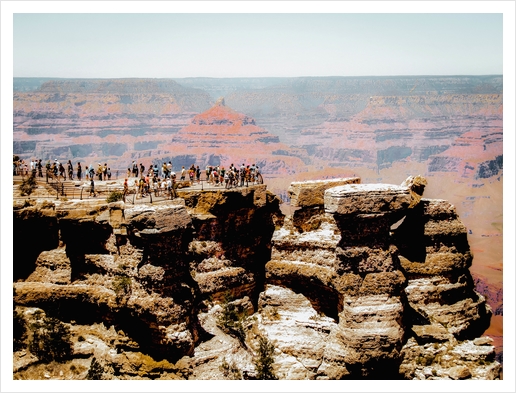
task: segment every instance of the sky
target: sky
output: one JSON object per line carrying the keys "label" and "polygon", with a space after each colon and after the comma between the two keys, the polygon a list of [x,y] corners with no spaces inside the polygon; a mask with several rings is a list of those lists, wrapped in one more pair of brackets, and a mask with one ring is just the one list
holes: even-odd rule
{"label": "sky", "polygon": [[[504,244],[504,261],[510,261],[504,268],[504,291],[514,291],[514,224],[514,143],[515,1],[361,1],[288,1],[247,1],[131,2],[87,1],[1,1],[1,124],[2,184],[7,185],[11,178],[9,159],[12,153],[12,77],[111,78],[253,77],[425,75],[504,75],[504,217]],[[2,320],[8,315],[12,302],[11,274],[7,268],[12,265],[12,209],[11,190],[9,185],[1,189],[2,219],[2,248],[2,288]],[[8,386],[9,391],[92,391],[92,385],[51,384],[47,381],[34,381],[33,385],[3,384],[13,378],[9,366],[12,356],[7,345],[2,345],[2,387]],[[242,391],[242,385],[221,385],[209,380],[209,385],[152,385],[151,391],[191,390]],[[303,381],[301,385],[290,382],[281,386],[281,391],[339,391],[350,388],[354,391],[364,390],[364,385],[311,385]],[[366,386],[367,391],[414,391],[414,385],[384,383]],[[484,380],[473,384],[446,386],[444,390],[475,392],[493,390]],[[514,353],[510,352],[512,334],[504,336],[504,365],[514,365]],[[498,391],[514,391],[514,375],[506,372],[506,378],[493,388]],[[129,385],[120,383],[109,386],[110,391],[138,391],[142,386],[132,380]],[[254,383],[245,385],[245,391],[262,391],[271,387]],[[418,385],[417,391],[435,391],[443,385]],[[514,328],[514,315],[503,320],[510,333]],[[508,313],[512,311],[513,298],[505,299]],[[2,323],[2,343],[7,325]]]}
{"label": "sky", "polygon": [[371,14],[327,13],[199,13],[102,14],[84,13],[63,14],[55,13],[15,13],[13,20],[13,71],[15,77],[107,78],[134,77],[161,78],[206,77],[350,76],[409,75],[479,75],[503,73],[503,13],[460,14],[416,13]]}

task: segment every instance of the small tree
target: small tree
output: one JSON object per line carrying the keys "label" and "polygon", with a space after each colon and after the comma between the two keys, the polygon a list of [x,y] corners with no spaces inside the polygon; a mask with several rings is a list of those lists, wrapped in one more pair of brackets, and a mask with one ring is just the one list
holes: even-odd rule
{"label": "small tree", "polygon": [[41,321],[35,322],[31,327],[32,333],[32,337],[29,344],[29,350],[42,361],[48,362],[54,360],[59,361],[69,356],[72,352],[72,347],[70,331],[70,328],[57,319],[52,317],[46,317]]}
{"label": "small tree", "polygon": [[224,301],[221,305],[223,310],[217,319],[217,325],[225,332],[236,337],[244,344],[245,340],[245,335],[244,322],[247,316],[244,312],[244,315],[240,315],[237,308],[233,302],[233,298],[229,292],[226,292]]}
{"label": "small tree", "polygon": [[86,376],[87,381],[88,380],[101,380],[104,372],[104,367],[100,364],[94,356],[93,358],[90,367]]}
{"label": "small tree", "polygon": [[223,358],[223,361],[219,367],[219,369],[223,374],[226,378],[233,380],[241,380],[242,378],[242,374],[234,362],[228,363],[227,364],[226,358]]}
{"label": "small tree", "polygon": [[273,354],[275,349],[274,345],[268,341],[268,339],[264,337],[259,337],[259,343],[258,356],[254,361],[257,373],[257,379],[264,380],[276,380],[278,379],[274,373],[272,366],[274,362]]}
{"label": "small tree", "polygon": [[114,278],[112,283],[112,287],[116,294],[117,302],[127,298],[131,293],[131,278],[127,276],[123,275],[119,275]]}
{"label": "small tree", "polygon": [[105,200],[109,203],[120,201],[123,200],[123,193],[119,191],[112,191]]}
{"label": "small tree", "polygon": [[22,196],[26,196],[31,195],[34,190],[37,186],[36,178],[35,177],[33,172],[29,177],[25,178],[22,180],[22,184],[19,186],[20,192]]}

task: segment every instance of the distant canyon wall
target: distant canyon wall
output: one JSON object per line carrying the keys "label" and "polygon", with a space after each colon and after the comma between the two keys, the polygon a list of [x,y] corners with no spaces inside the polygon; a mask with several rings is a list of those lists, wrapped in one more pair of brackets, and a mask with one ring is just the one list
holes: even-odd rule
{"label": "distant canyon wall", "polygon": [[[304,172],[307,166],[317,169],[330,167],[384,169],[396,163],[425,163],[429,172],[457,172],[461,176],[483,178],[499,175],[503,167],[502,141],[503,81],[502,76],[458,77],[304,78],[244,78],[226,79],[190,78],[173,80],[163,79],[65,80],[34,81],[32,85],[25,79],[15,79],[13,137],[15,154],[28,159],[32,157],[70,159],[87,163],[101,161],[122,169],[134,160],[143,161],[145,165],[171,159],[176,167],[190,165],[195,158],[201,165],[218,165],[227,155],[225,145],[213,143],[203,144],[204,156],[191,156],[187,143],[176,139],[178,143],[171,149],[170,143],[183,128],[191,126],[193,117],[210,109],[220,94],[224,96],[227,107],[253,119],[255,125],[272,135],[265,143],[274,141],[273,136],[286,147],[267,152],[263,164],[276,159],[275,155],[294,157],[287,162],[289,173]],[[234,147],[243,150],[250,161],[263,147],[253,145],[252,154],[247,155],[249,139],[242,138]],[[219,127],[213,130],[210,142],[227,138],[227,133]],[[271,173],[282,170],[271,165]],[[199,139],[203,139],[209,131],[200,133]]]}

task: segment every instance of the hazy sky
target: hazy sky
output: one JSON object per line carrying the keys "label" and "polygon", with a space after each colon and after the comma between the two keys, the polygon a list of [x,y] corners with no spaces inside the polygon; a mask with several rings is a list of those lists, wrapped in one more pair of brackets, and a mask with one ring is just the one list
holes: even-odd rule
{"label": "hazy sky", "polygon": [[197,77],[314,76],[428,75],[474,75],[503,73],[503,14],[399,13],[388,14],[340,13],[220,13],[200,13],[103,14],[83,13],[68,14],[14,13],[13,18],[13,75],[19,77]]}

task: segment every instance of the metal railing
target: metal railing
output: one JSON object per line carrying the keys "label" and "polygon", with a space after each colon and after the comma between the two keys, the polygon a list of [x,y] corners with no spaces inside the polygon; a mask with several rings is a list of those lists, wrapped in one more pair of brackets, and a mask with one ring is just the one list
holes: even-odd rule
{"label": "metal railing", "polygon": [[[75,185],[69,184],[70,180],[65,181],[59,177],[49,176],[41,178],[37,176],[36,181],[39,186],[44,186],[39,188],[37,194],[17,197],[17,199],[49,198],[62,199],[95,200],[102,199],[106,199],[114,192],[122,193],[124,202],[133,204],[142,203],[151,203],[173,199],[177,196],[177,192],[184,189],[193,191],[198,190],[200,191],[209,190],[232,189],[246,187],[255,184],[249,179],[245,179],[243,185],[240,180],[230,185],[226,185],[224,181],[215,183],[207,179],[193,180],[175,181],[173,189],[169,190],[158,188],[142,192],[138,187],[133,185],[125,193],[123,187],[118,184],[94,184],[94,192],[91,194],[91,186],[86,184]],[[22,175],[21,181],[28,176]],[[137,180],[133,176],[130,181]],[[81,182],[88,183],[85,179]],[[49,192],[45,195],[44,190]]]}

